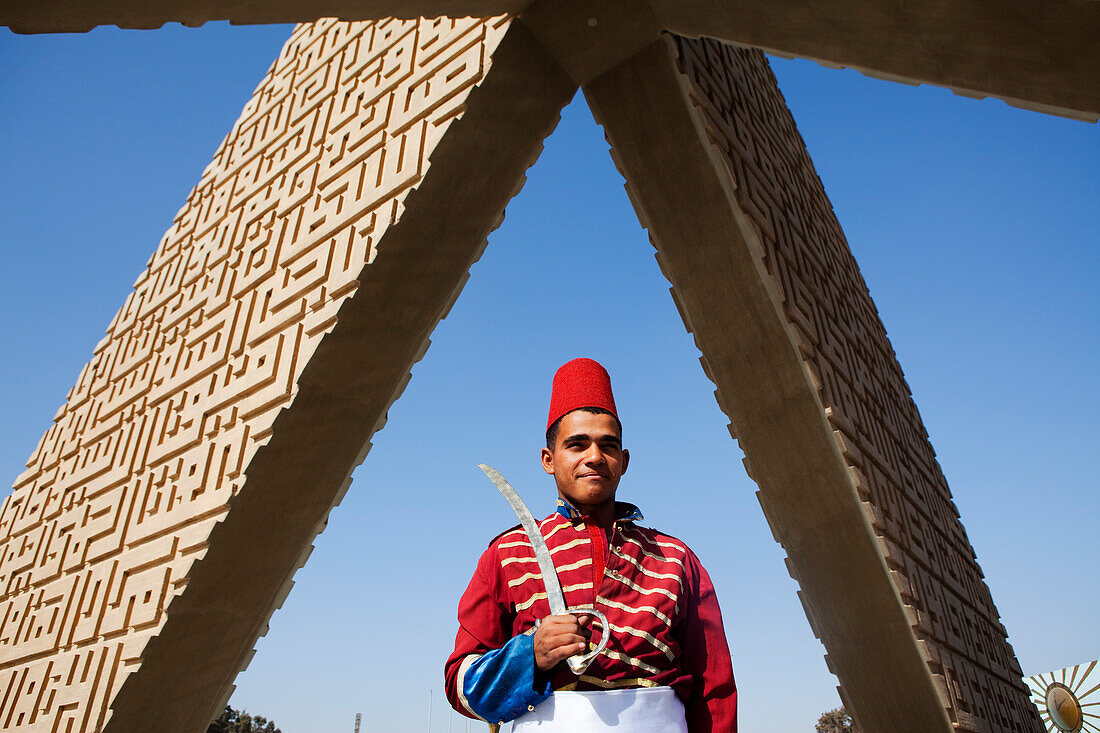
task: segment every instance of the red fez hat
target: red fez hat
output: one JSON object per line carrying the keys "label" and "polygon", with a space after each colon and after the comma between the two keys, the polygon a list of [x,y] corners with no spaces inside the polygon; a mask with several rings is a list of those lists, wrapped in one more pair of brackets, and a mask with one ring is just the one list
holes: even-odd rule
{"label": "red fez hat", "polygon": [[553,423],[569,412],[584,407],[597,407],[608,411],[618,419],[614,398],[612,393],[610,376],[603,366],[589,358],[578,358],[566,363],[558,369],[553,379],[551,400],[547,425],[547,431]]}

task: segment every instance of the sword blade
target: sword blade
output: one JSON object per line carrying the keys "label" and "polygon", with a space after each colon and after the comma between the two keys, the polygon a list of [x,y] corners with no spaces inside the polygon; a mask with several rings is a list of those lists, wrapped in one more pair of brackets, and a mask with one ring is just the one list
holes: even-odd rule
{"label": "sword blade", "polygon": [[477,464],[508,502],[518,518],[532,545],[546,592],[551,614],[560,615],[568,611],[556,570],[545,540],[531,512],[515,490],[499,472],[485,464]]}

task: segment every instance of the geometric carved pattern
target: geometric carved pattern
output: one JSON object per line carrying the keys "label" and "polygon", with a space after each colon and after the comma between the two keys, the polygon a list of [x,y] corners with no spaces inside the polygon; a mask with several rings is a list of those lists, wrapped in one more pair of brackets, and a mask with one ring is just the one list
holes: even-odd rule
{"label": "geometric carved pattern", "polygon": [[228,514],[234,495],[247,489],[248,466],[259,447],[269,440],[276,415],[294,402],[299,375],[374,258],[380,238],[402,214],[404,197],[425,176],[428,153],[463,109],[464,92],[480,82],[507,22],[501,19],[434,20],[357,23],[326,21],[298,27],[217,152],[82,372],[0,510],[0,721],[3,730],[99,731],[109,719],[109,707],[188,584],[192,566],[204,557],[212,528]]}
{"label": "geometric carved pattern", "polygon": [[1022,675],[915,405],[873,303],[805,147],[762,53],[708,41],[675,37],[680,69],[691,85],[691,97],[705,119],[708,134],[721,151],[736,186],[736,199],[763,247],[763,261],[781,299],[784,314],[797,335],[798,346],[818,388],[819,397],[895,585],[931,671],[945,694],[949,715],[958,730],[1040,730]]}

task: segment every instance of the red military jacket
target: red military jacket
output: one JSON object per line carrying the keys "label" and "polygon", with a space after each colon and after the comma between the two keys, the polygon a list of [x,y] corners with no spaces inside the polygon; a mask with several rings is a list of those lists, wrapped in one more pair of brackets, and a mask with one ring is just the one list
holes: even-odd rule
{"label": "red military jacket", "polygon": [[[580,677],[561,664],[551,683],[554,690],[593,690],[631,687],[672,686],[685,706],[689,732],[700,733],[736,731],[736,689],[719,607],[709,576],[692,551],[678,539],[635,523],[643,517],[634,505],[616,502],[616,521],[608,532],[588,522],[571,506],[559,498],[558,511],[538,523],[554,561],[568,608],[595,607],[608,617],[610,637],[608,645]],[[551,614],[532,546],[521,526],[495,537],[479,560],[476,571],[460,601],[455,649],[445,665],[446,692],[453,707],[470,717],[478,717],[463,694],[463,676],[471,661],[508,643],[515,636],[532,632],[537,621]]]}

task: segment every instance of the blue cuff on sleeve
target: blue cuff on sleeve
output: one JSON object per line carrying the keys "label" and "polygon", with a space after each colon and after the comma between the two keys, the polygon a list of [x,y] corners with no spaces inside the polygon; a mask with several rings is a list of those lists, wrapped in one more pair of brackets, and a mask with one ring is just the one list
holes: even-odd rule
{"label": "blue cuff on sleeve", "polygon": [[482,718],[493,723],[510,721],[528,710],[528,706],[540,703],[548,698],[552,692],[552,675],[536,675],[532,636],[524,634],[513,637],[502,648],[486,653],[472,663],[464,678],[463,692],[470,707]]}

